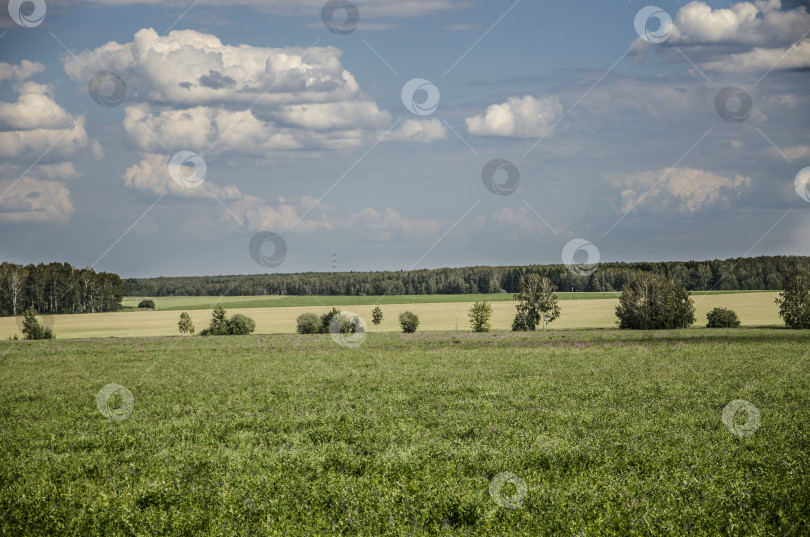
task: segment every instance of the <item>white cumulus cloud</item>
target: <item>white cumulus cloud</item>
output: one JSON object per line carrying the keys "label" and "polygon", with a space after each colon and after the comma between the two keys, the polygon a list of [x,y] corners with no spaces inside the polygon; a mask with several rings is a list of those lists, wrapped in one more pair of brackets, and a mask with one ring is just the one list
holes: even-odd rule
{"label": "white cumulus cloud", "polygon": [[562,114],[562,107],[557,97],[550,97],[538,99],[530,95],[522,97],[509,97],[506,102],[489,106],[484,114],[467,118],[465,121],[469,132],[474,135],[516,138],[529,138],[542,136]]}

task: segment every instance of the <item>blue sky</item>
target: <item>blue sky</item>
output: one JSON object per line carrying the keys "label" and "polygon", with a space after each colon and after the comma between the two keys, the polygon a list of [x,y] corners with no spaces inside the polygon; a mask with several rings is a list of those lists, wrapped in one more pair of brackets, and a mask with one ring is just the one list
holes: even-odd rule
{"label": "blue sky", "polygon": [[[336,252],[339,270],[392,270],[443,266],[560,263],[563,248],[577,238],[591,243],[604,261],[700,259],[755,255],[810,254],[810,207],[795,179],[810,162],[810,36],[810,16],[803,2],[656,2],[657,11],[640,2],[500,2],[452,0],[354,2],[360,21],[345,34],[331,32],[322,21],[323,1],[243,0],[225,8],[212,0],[194,2],[46,2],[12,2],[0,22],[0,259],[23,263],[58,260],[132,276],[329,271]],[[272,267],[259,266],[247,250],[252,237],[267,230],[281,236],[288,247],[282,263]],[[486,187],[481,171],[494,159],[506,160],[520,174],[510,186],[503,167]],[[405,100],[401,92],[412,79],[425,79],[439,100],[414,109],[429,95],[422,90]],[[206,171],[172,164],[181,150],[198,156]],[[93,77],[105,82],[96,103],[88,85]],[[646,22],[638,13],[659,13]]]}

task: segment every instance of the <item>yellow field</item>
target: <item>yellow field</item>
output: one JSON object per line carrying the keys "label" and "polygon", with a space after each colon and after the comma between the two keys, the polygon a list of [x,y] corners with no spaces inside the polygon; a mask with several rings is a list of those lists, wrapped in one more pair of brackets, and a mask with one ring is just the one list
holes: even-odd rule
{"label": "yellow field", "polygon": [[[146,310],[125,312],[53,316],[53,330],[58,338],[76,338],[179,335],[177,328],[180,311],[156,311]],[[779,293],[773,292],[706,295],[694,296],[697,321],[694,326],[705,326],[707,312],[718,306],[731,308],[738,314],[743,326],[783,326],[774,300]],[[445,303],[388,304],[381,307],[385,317],[379,331],[400,331],[397,318],[399,313],[409,309],[420,317],[419,331],[469,331],[467,313],[470,303]],[[575,328],[610,328],[616,326],[615,309],[618,299],[583,299],[560,301],[562,316],[550,325],[552,329]],[[273,308],[248,308],[228,310],[228,314],[241,313],[252,317],[256,322],[256,333],[276,333],[295,332],[297,316],[304,312],[324,313],[330,307],[277,307]],[[496,330],[509,330],[515,313],[515,302],[493,302],[492,328]],[[371,323],[372,305],[357,305],[338,308],[346,311],[352,311],[365,319],[370,333],[376,329]],[[16,333],[22,336],[14,318],[0,318],[0,337],[5,338]],[[207,326],[210,318],[210,310],[196,310],[189,313],[198,331]]]}

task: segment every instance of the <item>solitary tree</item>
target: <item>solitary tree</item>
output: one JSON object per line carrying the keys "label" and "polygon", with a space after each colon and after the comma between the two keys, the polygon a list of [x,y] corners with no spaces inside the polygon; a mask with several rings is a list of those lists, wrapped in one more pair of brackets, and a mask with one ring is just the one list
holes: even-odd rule
{"label": "solitary tree", "polygon": [[776,301],[780,309],[780,315],[784,320],[787,327],[795,329],[810,328],[810,273],[801,269],[797,269],[785,276],[784,285],[784,289],[779,295]]}
{"label": "solitary tree", "polygon": [[707,328],[735,328],[740,326],[740,321],[736,313],[732,310],[720,307],[715,307],[714,309],[707,313]]}
{"label": "solitary tree", "polygon": [[333,318],[340,313],[340,310],[334,307],[328,312],[321,315],[321,320],[320,333],[330,333],[330,326]]}
{"label": "solitary tree", "polygon": [[253,319],[242,314],[235,314],[227,321],[228,331],[228,335],[247,335],[252,333],[255,329],[255,322]]}
{"label": "solitary tree", "polygon": [[377,333],[379,333],[379,326],[383,318],[383,313],[380,307],[378,306],[373,309],[372,315],[372,320],[373,324],[377,326]]}
{"label": "solitary tree", "polygon": [[544,330],[546,325],[559,317],[561,312],[558,303],[557,287],[548,278],[533,274],[527,274],[521,279],[520,290],[514,297],[519,303],[516,307],[519,316],[523,315],[522,324],[532,331],[542,320],[542,326]]}
{"label": "solitary tree", "polygon": [[297,332],[301,334],[317,334],[320,330],[321,325],[320,318],[315,313],[303,313],[297,317]]}
{"label": "solitary tree", "polygon": [[38,321],[36,317],[36,312],[33,307],[29,306],[24,313],[23,327],[22,331],[25,338],[29,340],[52,339],[54,338],[53,334],[50,328],[44,328]]}
{"label": "solitary tree", "polygon": [[155,304],[153,300],[149,299],[144,299],[138,304],[138,308],[141,309],[155,309]]}
{"label": "solitary tree", "polygon": [[474,302],[470,308],[468,313],[471,327],[474,332],[488,332],[490,329],[490,320],[492,313],[492,307],[490,303],[485,301],[483,302]]}
{"label": "solitary tree", "polygon": [[187,312],[182,312],[179,319],[178,326],[180,333],[185,334],[189,333],[194,334],[195,329],[191,319]]}
{"label": "solitary tree", "polygon": [[648,330],[657,329],[686,328],[695,322],[694,305],[688,291],[679,284],[661,275],[645,272],[640,274],[623,288],[616,311],[620,328]]}

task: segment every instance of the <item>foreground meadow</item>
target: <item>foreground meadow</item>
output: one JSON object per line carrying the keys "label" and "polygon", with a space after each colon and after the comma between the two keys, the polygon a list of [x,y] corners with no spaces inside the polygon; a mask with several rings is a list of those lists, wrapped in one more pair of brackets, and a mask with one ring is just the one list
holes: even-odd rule
{"label": "foreground meadow", "polygon": [[[44,342],[0,342],[0,410],[4,422],[0,438],[0,535],[580,535],[807,535],[810,530],[810,407],[810,332],[772,329],[695,330],[636,333],[607,330],[509,334],[370,334],[360,348],[342,348],[328,336],[260,335],[237,337],[67,340]],[[733,399],[751,404],[724,423],[723,411]],[[96,396],[111,382],[125,387],[109,398]]]}

